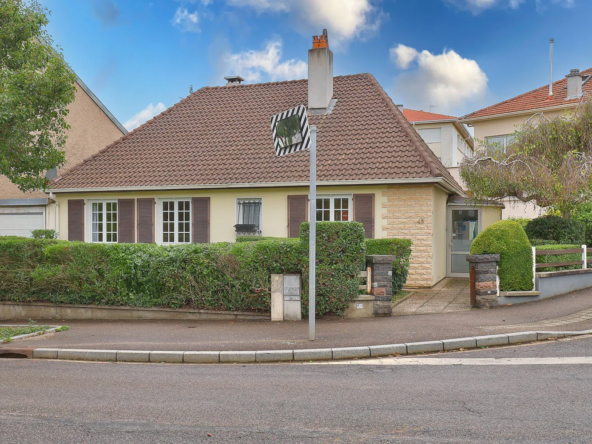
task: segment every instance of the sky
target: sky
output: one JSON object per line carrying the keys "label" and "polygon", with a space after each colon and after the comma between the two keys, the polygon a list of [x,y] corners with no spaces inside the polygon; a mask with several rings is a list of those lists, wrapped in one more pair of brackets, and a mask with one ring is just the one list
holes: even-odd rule
{"label": "sky", "polygon": [[312,37],[328,28],[330,48],[334,53],[334,76],[371,72],[395,102],[409,108],[459,116],[507,99],[547,84],[549,80],[549,39],[554,37],[554,80],[562,79],[573,67],[582,70],[592,67],[592,47],[584,40],[592,13],[592,0],[152,0],[39,0],[51,11],[48,30],[56,45],[62,48],[66,61],[115,116],[130,130],[158,114],[201,87],[225,85],[224,75],[241,75],[249,83],[307,78],[307,52],[312,46]]}

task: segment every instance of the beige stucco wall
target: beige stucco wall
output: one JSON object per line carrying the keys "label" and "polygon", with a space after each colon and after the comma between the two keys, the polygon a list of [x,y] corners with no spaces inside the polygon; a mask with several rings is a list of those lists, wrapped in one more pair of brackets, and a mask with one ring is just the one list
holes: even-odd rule
{"label": "beige stucco wall", "polygon": [[436,283],[446,277],[447,271],[447,204],[448,194],[438,187],[434,187],[432,196],[433,198],[433,209],[432,224],[433,228],[432,239],[433,248],[432,269],[432,275],[433,283]]}
{"label": "beige stucco wall", "polygon": [[[317,193],[321,195],[332,194],[336,195],[375,194],[375,238],[409,238],[414,242],[408,285],[416,287],[429,287],[444,277],[446,272],[446,203],[447,193],[432,184],[418,185],[388,185],[319,187]],[[60,239],[68,239],[68,199],[109,199],[153,197],[158,198],[210,197],[210,242],[235,241],[236,201],[240,198],[262,198],[262,236],[284,237],[288,236],[287,225],[287,195],[308,195],[308,187],[296,188],[268,188],[208,190],[115,192],[107,193],[60,193],[56,195],[59,206],[59,229]],[[432,226],[437,226],[434,232]]]}
{"label": "beige stucco wall", "polygon": [[485,207],[481,207],[481,215],[482,219],[481,224],[481,231],[485,230],[488,227],[502,218],[502,209],[499,207],[487,207],[483,206]]}
{"label": "beige stucco wall", "polygon": [[[67,117],[67,122],[72,127],[68,130],[65,150],[67,163],[59,170],[60,174],[94,154],[109,144],[123,136],[122,132],[118,128],[96,104],[80,86],[76,84],[76,93],[74,102],[69,107],[69,113]],[[4,176],[0,176],[0,199],[45,198],[49,195],[40,191],[23,193]],[[53,222],[54,218],[49,217],[49,228],[55,228]],[[49,212],[56,211],[52,207]]]}

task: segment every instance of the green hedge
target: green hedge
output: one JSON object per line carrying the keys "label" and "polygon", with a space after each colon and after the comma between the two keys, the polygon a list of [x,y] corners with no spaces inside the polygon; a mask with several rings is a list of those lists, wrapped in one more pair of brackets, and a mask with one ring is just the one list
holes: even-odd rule
{"label": "green hedge", "polygon": [[57,237],[57,233],[55,230],[51,229],[39,229],[35,230],[31,230],[33,231],[31,233],[33,238],[38,239],[56,239]]}
{"label": "green hedge", "polygon": [[[316,306],[319,313],[335,312],[340,314],[348,307],[350,302],[359,294],[359,282],[358,274],[365,262],[366,250],[363,224],[356,222],[320,222],[316,223],[317,237],[316,260]],[[309,267],[307,262],[303,267],[303,312],[307,314],[308,304],[308,283]],[[309,245],[309,222],[301,223],[300,232],[300,238],[304,249]]]}
{"label": "green hedge", "polygon": [[581,245],[585,243],[586,237],[586,225],[582,222],[571,219],[567,219],[557,216],[544,216],[529,221],[525,227],[525,231],[529,239],[538,239],[548,241],[554,241],[559,244],[576,244]]}
{"label": "green hedge", "polygon": [[[581,261],[582,257],[581,253],[575,253],[573,254],[567,254],[546,256],[537,256],[536,258],[537,264],[544,263],[552,264],[553,263],[568,262]],[[565,245],[543,245],[535,247],[538,250],[551,250],[570,249],[581,248],[581,245],[571,245],[567,244]],[[537,268],[537,272],[543,272],[564,270],[581,269],[582,265],[572,265],[570,266]]]}
{"label": "green hedge", "polygon": [[257,242],[261,241],[278,240],[285,240],[294,241],[294,240],[298,241],[298,239],[296,238],[283,238],[273,237],[253,236],[238,236],[237,235],[236,242],[240,243],[249,242]]}
{"label": "green hedge", "polygon": [[503,220],[493,224],[479,234],[472,243],[470,251],[471,255],[488,254],[499,254],[500,258],[498,274],[500,279],[500,291],[527,291],[532,290],[533,283],[532,260],[532,247],[523,229],[517,221]]}
{"label": "green hedge", "polygon": [[365,239],[367,255],[393,255],[397,257],[397,261],[393,265],[392,286],[393,284],[393,294],[400,293],[407,280],[410,263],[410,258],[412,250],[412,241],[408,239]]}
{"label": "green hedge", "polygon": [[[207,309],[243,311],[268,311],[270,307],[270,274],[301,273],[306,285],[308,277],[308,242],[290,239],[254,242],[158,246],[151,244],[96,244],[52,240],[17,238],[0,238],[0,300],[29,302],[40,301],[59,303]],[[356,274],[361,262],[365,261],[365,246],[358,223],[327,223],[319,223],[318,236],[317,314],[341,313],[356,295],[359,283]],[[306,287],[303,291],[303,308],[307,308],[306,299],[308,293]]]}

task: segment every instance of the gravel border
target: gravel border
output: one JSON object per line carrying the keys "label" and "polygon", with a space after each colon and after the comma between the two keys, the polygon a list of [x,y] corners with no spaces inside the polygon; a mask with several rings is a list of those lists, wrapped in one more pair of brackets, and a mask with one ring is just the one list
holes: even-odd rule
{"label": "gravel border", "polygon": [[33,350],[33,359],[47,359],[89,361],[160,363],[230,363],[305,362],[350,359],[360,359],[393,355],[405,355],[471,349],[482,347],[510,345],[592,334],[592,330],[565,332],[535,331],[479,336],[423,342],[354,347],[292,350],[232,351],[159,351],[111,350],[39,348]]}

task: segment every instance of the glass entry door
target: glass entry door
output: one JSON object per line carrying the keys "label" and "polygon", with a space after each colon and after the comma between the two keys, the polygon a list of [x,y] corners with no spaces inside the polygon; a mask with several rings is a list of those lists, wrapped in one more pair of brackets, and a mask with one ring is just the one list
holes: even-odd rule
{"label": "glass entry door", "polygon": [[464,207],[460,208],[449,207],[448,228],[448,276],[453,277],[469,277],[469,266],[466,260],[466,256],[470,254],[470,247],[472,242],[479,233],[481,228],[480,217],[480,210],[477,208],[468,208]]}

